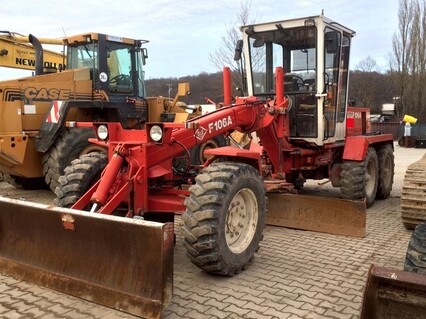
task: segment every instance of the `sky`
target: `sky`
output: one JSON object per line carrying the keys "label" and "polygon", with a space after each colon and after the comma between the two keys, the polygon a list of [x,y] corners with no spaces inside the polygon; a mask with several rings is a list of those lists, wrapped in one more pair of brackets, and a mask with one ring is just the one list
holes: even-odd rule
{"label": "sky", "polygon": [[[0,30],[17,32],[25,35],[32,34],[37,37],[60,37],[87,32],[97,32],[117,36],[149,40],[145,46],[148,50],[149,57],[145,68],[146,79],[156,78],[180,77],[190,75],[197,75],[203,72],[212,73],[219,71],[211,62],[210,57],[221,45],[227,29],[231,25],[237,25],[237,17],[241,10],[241,0],[158,0],[154,1],[140,0],[101,0],[53,0],[46,2],[27,0],[13,0],[0,11]],[[392,46],[392,38],[398,27],[398,0],[299,0],[295,1],[281,0],[251,0],[250,17],[258,22],[276,21],[318,15],[324,10],[325,16],[355,31],[356,35],[352,43],[350,68],[355,69],[358,63],[369,56],[375,60],[381,71],[387,70],[387,62]],[[0,68],[0,80],[16,78],[30,73],[7,68]]]}

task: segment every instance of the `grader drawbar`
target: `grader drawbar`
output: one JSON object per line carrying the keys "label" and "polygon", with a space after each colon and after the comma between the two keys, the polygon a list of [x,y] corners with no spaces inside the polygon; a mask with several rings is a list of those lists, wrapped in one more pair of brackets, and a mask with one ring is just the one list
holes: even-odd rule
{"label": "grader drawbar", "polygon": [[173,275],[173,223],[158,223],[141,220],[97,214],[4,198],[0,198],[0,273],[53,289],[71,295],[146,318],[160,318],[163,307],[170,303],[172,297]]}

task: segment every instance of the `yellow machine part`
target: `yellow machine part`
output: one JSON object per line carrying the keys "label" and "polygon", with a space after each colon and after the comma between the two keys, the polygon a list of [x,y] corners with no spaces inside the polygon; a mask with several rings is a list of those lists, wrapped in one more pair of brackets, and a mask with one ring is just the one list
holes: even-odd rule
{"label": "yellow machine part", "polygon": [[414,229],[416,225],[426,221],[426,153],[422,159],[409,165],[404,178],[401,199],[401,213],[402,221],[405,227],[410,229]]}
{"label": "yellow machine part", "polygon": [[[29,43],[28,37],[11,37],[4,35],[0,37],[0,67],[7,67],[28,70],[35,70],[35,51],[33,45]],[[64,66],[64,57],[62,53],[48,50],[43,50],[44,67],[54,68],[58,70]],[[59,39],[55,40],[47,41],[46,40],[41,42],[58,45],[61,51],[63,48],[63,41]]]}
{"label": "yellow machine part", "polygon": [[41,166],[41,155],[35,150],[35,139],[49,109],[51,104],[50,100],[61,100],[92,99],[92,84],[90,78],[90,70],[87,68],[75,70],[67,70],[60,73],[56,73],[5,81],[0,82],[0,172],[29,178],[43,176]]}
{"label": "yellow machine part", "polygon": [[9,199],[0,197],[0,273],[40,285],[116,309],[146,318],[159,318],[164,307],[170,303],[172,297],[173,277],[173,254],[174,238],[173,223],[157,223],[141,220],[90,213]]}

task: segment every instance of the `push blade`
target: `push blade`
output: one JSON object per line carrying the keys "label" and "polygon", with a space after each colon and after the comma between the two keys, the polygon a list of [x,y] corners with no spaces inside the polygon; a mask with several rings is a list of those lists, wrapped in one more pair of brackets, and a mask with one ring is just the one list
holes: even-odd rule
{"label": "push blade", "polygon": [[366,205],[364,201],[356,201],[325,197],[282,193],[267,193],[268,200],[267,223],[269,225],[300,229],[354,237],[365,237],[366,229]]}
{"label": "push blade", "polygon": [[85,212],[8,199],[0,197],[0,273],[43,286],[115,309],[147,318],[160,318],[162,309],[171,302],[173,282],[173,222],[165,224]]}

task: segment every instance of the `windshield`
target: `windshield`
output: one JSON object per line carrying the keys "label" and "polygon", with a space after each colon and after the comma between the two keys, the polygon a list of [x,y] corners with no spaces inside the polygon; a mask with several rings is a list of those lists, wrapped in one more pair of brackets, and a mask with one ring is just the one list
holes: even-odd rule
{"label": "windshield", "polygon": [[284,69],[285,75],[285,93],[291,93],[311,91],[315,89],[317,45],[317,32],[315,27],[301,27],[286,29],[277,27],[277,30],[256,33],[250,37],[250,55],[253,80],[253,91],[255,95],[273,95],[275,90],[275,68],[281,65]]}
{"label": "windshield", "polygon": [[81,44],[77,46],[68,46],[67,55],[67,69],[76,69],[88,67],[89,68],[94,68],[97,63],[97,52],[96,43],[90,42],[92,43],[87,43]]}
{"label": "windshield", "polygon": [[125,44],[113,42],[107,42],[107,61],[108,71],[107,73],[109,86],[108,88],[110,92],[119,92],[123,93],[128,92],[132,92],[133,88],[131,79],[132,73],[132,51],[133,47]]}
{"label": "windshield", "polygon": [[249,37],[250,49],[250,57],[252,76],[253,94],[261,97],[275,99],[275,73],[276,67],[284,67],[284,92],[290,100],[290,133],[292,137],[317,137],[317,100],[315,96],[316,92],[317,48],[317,31],[315,26],[307,26],[284,29],[281,25],[277,25],[275,29],[264,32],[255,33]]}
{"label": "windshield", "polygon": [[[101,56],[98,50],[98,42],[83,43],[72,46],[68,46],[67,59],[69,69],[87,68],[91,68],[91,78],[97,83],[93,86],[98,88],[99,82],[103,83],[110,93],[122,94],[137,94],[137,97],[144,98],[146,97],[144,81],[143,62],[143,55],[141,49],[125,43],[106,41],[106,50]],[[135,82],[137,85],[136,89],[133,87]],[[105,53],[106,55],[106,65],[105,62]],[[100,57],[102,61],[98,61]]]}

